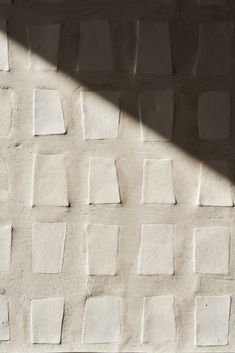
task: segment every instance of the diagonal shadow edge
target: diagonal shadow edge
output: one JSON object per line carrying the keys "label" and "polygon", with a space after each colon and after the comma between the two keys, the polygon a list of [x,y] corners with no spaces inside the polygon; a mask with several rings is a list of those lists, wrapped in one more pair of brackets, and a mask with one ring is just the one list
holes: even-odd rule
{"label": "diagonal shadow edge", "polygon": [[[133,109],[127,104],[122,104],[122,109],[138,123],[140,128],[140,117],[138,107],[138,97],[140,92],[169,88],[174,89],[174,117],[173,140],[165,143],[173,143],[175,147],[200,161],[205,161],[208,166],[220,175],[230,180],[233,185],[235,181],[235,174],[232,169],[229,173],[215,164],[213,160],[227,160],[234,161],[235,157],[234,122],[234,104],[233,100],[234,80],[233,74],[221,77],[198,77],[185,73],[181,74],[176,72],[172,75],[145,75],[135,74],[129,70],[123,70],[106,73],[79,72],[76,68],[79,48],[79,21],[84,19],[109,18],[104,15],[105,5],[110,12],[110,4],[104,3],[100,4],[92,3],[95,11],[88,11],[89,6],[79,1],[75,5],[74,1],[64,16],[60,14],[66,9],[58,4],[58,11],[54,11],[57,4],[40,6],[38,7],[17,5],[17,3],[7,6],[1,6],[0,16],[8,21],[8,40],[16,42],[28,51],[27,26],[36,20],[36,24],[57,23],[62,24],[58,57],[58,71],[73,79],[79,85],[102,96],[103,99],[107,99],[102,92],[107,91],[119,91],[123,94],[133,94],[136,98],[136,105]],[[197,100],[201,91],[205,91],[205,87],[209,90],[227,90],[231,92],[231,115],[230,119],[231,135],[228,140],[216,140],[204,141],[199,139],[197,123]],[[171,34],[174,33],[174,27],[181,21],[186,22],[181,17],[178,7],[159,7],[150,2],[147,6],[149,11],[159,10],[162,18],[170,15],[171,25]],[[114,28],[125,29],[128,22],[130,41],[136,41],[136,12],[134,11],[133,19],[122,21],[122,13],[118,13],[117,18],[109,20],[114,22]],[[194,43],[191,47],[191,52],[196,53],[197,39],[195,39],[195,23],[193,23],[192,36],[187,38],[189,40],[193,38]],[[235,20],[235,15],[221,12],[221,20]],[[128,65],[133,67],[135,59],[135,43],[132,49],[132,56],[129,60]],[[185,128],[185,114],[191,115],[191,126]],[[185,112],[178,108],[185,102],[189,105],[189,110]],[[175,45],[173,41],[172,46],[172,57],[174,69],[174,60],[177,55],[174,50]],[[159,142],[142,142],[157,148]],[[197,23],[203,20],[203,15],[199,12],[197,16]],[[148,127],[161,134],[157,127],[153,124]],[[75,10],[82,14],[77,17],[72,17]],[[40,53],[45,60],[49,60],[45,54]],[[187,44],[180,49],[188,49]],[[113,48],[113,53],[117,52],[117,48]]]}

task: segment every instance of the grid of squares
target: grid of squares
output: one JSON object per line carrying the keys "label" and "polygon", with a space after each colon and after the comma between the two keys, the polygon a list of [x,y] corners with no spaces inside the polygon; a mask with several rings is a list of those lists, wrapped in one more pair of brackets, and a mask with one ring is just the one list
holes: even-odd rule
{"label": "grid of squares", "polygon": [[[65,22],[54,21],[53,16],[47,21],[30,25],[27,16],[23,27],[27,49],[22,49],[11,37],[16,29],[7,18],[1,21],[0,52],[0,75],[3,79],[0,94],[2,122],[0,129],[2,159],[0,163],[0,198],[3,204],[0,232],[0,264],[3,287],[0,297],[0,340],[6,349],[40,350],[47,351],[54,345],[62,351],[105,351],[109,350],[142,351],[161,346],[162,351],[196,351],[210,352],[215,348],[231,352],[235,346],[233,307],[233,281],[235,266],[233,254],[234,191],[232,182],[234,166],[232,110],[233,106],[233,87],[225,82],[232,69],[231,40],[233,34],[231,24],[227,19],[205,23],[197,19],[198,45],[190,67],[186,61],[182,63],[182,74],[190,75],[184,84],[176,58],[169,11],[177,11],[177,2],[167,1],[164,19],[130,19],[130,23],[119,23],[116,33],[124,35],[124,40],[115,41],[115,24],[109,18],[76,19],[70,28],[65,15]],[[70,71],[61,69],[73,60],[66,58],[68,47],[77,47],[73,77]],[[224,1],[191,2],[195,8],[207,11],[202,5],[233,5]],[[15,310],[21,305],[18,318]],[[149,76],[155,84],[148,84]],[[124,46],[133,41],[133,47]],[[147,7],[150,12],[154,1]],[[221,153],[215,147],[221,146]]]}

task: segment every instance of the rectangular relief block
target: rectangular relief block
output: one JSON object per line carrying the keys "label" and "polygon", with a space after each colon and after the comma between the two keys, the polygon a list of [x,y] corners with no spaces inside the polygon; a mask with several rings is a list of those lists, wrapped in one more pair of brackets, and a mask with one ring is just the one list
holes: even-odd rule
{"label": "rectangular relief block", "polygon": [[176,202],[173,183],[173,165],[172,160],[164,159],[144,159],[143,172],[142,197],[142,203],[147,203],[170,204],[175,204]]}
{"label": "rectangular relief block", "polygon": [[162,344],[170,342],[174,342],[176,339],[176,327],[175,316],[174,301],[174,297],[170,296],[155,296],[151,297],[144,297],[143,317],[142,340],[143,343],[147,343],[155,345]]}
{"label": "rectangular relief block", "polygon": [[170,30],[168,22],[152,21],[140,21],[137,28],[138,33],[137,56],[137,73],[154,74],[172,74],[171,44],[170,39]]}
{"label": "rectangular relief block", "polygon": [[7,22],[3,20],[1,20],[0,23],[0,71],[9,71],[9,60],[8,45],[7,26]]}
{"label": "rectangular relief block", "polygon": [[64,118],[60,99],[58,91],[50,89],[34,89],[33,106],[34,104],[33,111],[33,135],[46,135],[63,134],[65,133]]}
{"label": "rectangular relief block", "polygon": [[0,115],[1,122],[0,129],[0,135],[1,137],[8,136],[10,133],[12,122],[12,95],[13,93],[11,89],[0,89],[0,108],[1,106]]}
{"label": "rectangular relief block", "polygon": [[117,92],[106,92],[103,91],[99,92],[81,92],[82,113],[83,135],[83,139],[113,139],[118,137],[118,133],[120,116],[120,94]]}
{"label": "rectangular relief block", "polygon": [[91,158],[89,165],[89,204],[115,204],[121,202],[120,197],[116,166],[115,159],[111,158]]}
{"label": "rectangular relief block", "polygon": [[228,344],[229,328],[230,313],[230,309],[231,301],[230,296],[196,296],[196,344],[199,346],[224,346]]}
{"label": "rectangular relief block", "polygon": [[143,224],[141,231],[141,240],[139,256],[139,260],[138,273],[142,275],[174,275],[174,246],[175,230],[173,225],[161,224]]}
{"label": "rectangular relief block", "polygon": [[222,226],[215,226],[213,227],[206,227],[194,228],[193,232],[194,236],[194,256],[195,272],[200,273],[228,274],[229,270],[230,246],[230,227]]}
{"label": "rectangular relief block", "polygon": [[81,71],[96,72],[111,71],[113,67],[112,49],[110,27],[108,20],[87,20],[85,21],[80,21],[80,34],[79,43],[78,66],[78,70]]}
{"label": "rectangular relief block", "polygon": [[10,225],[3,225],[1,226],[0,227],[0,272],[6,272],[10,270],[11,257],[12,241],[12,226]]}
{"label": "rectangular relief block", "polygon": [[66,223],[35,223],[33,226],[32,249],[32,267],[34,273],[61,273],[63,264],[64,248],[66,232]]}
{"label": "rectangular relief block", "polygon": [[140,114],[141,126],[142,140],[148,142],[152,142],[167,141],[172,140],[173,132],[174,108],[174,94],[173,90],[169,89],[160,90],[153,92],[142,92],[140,95]]}
{"label": "rectangular relief block", "polygon": [[230,93],[225,91],[212,91],[210,92],[205,92],[199,97],[198,108],[198,119],[199,139],[228,139],[230,135]]}
{"label": "rectangular relief block", "polygon": [[87,224],[85,228],[86,232],[87,261],[89,275],[116,275],[117,271],[117,263],[118,243],[118,239],[119,227],[115,225],[93,224]]}
{"label": "rectangular relief block", "polygon": [[60,297],[54,297],[56,298],[51,298],[35,299],[31,301],[31,343],[38,344],[61,344],[61,339],[62,325],[64,313],[64,298]]}
{"label": "rectangular relief block", "polygon": [[27,31],[29,50],[29,66],[31,70],[57,70],[57,64],[59,47],[60,39],[60,24],[45,24],[41,25],[31,25],[27,27]]}
{"label": "rectangular relief block", "polygon": [[6,341],[10,340],[10,331],[9,312],[9,305],[7,297],[4,295],[0,295],[0,341]]}
{"label": "rectangular relief block", "polygon": [[33,178],[33,206],[41,205],[42,206],[69,206],[67,187],[67,179],[66,174],[65,159],[64,155],[50,155],[36,154],[34,156],[33,171],[34,169]]}
{"label": "rectangular relief block", "polygon": [[121,307],[121,301],[120,297],[112,296],[102,296],[98,297],[91,297],[86,300],[85,310],[84,317],[83,325],[82,340],[84,344],[103,343],[116,343],[120,342],[121,330],[121,315],[120,311]]}
{"label": "rectangular relief block", "polygon": [[233,203],[231,191],[231,185],[229,179],[230,175],[229,166],[228,162],[224,161],[209,161],[207,166],[206,162],[202,163],[201,166],[199,180],[199,199],[198,204],[202,206],[233,206]]}
{"label": "rectangular relief block", "polygon": [[204,227],[194,228],[194,262],[195,266],[194,268],[196,273],[223,274],[229,274],[230,246],[230,227],[226,226],[212,226],[210,227]]}
{"label": "rectangular relief block", "polygon": [[228,75],[230,72],[231,48],[231,39],[232,27],[231,23],[227,22],[215,22],[211,23],[206,23],[200,24],[199,29],[199,41],[197,54],[196,58],[195,69],[195,74],[204,76],[217,75]]}

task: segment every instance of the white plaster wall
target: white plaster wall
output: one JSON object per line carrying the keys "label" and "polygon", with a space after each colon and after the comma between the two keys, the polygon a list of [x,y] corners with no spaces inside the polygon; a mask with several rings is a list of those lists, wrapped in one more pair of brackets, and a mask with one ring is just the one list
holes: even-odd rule
{"label": "white plaster wall", "polygon": [[234,243],[234,161],[235,155],[234,132],[234,1],[213,0],[157,1],[68,0],[2,1],[0,5],[0,136],[0,352],[227,352],[235,352],[234,284],[235,272]]}

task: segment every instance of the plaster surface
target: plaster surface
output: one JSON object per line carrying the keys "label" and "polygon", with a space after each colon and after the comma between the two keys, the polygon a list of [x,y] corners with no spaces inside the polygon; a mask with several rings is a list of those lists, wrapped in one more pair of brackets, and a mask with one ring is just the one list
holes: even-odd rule
{"label": "plaster surface", "polygon": [[0,353],[111,353],[233,353],[235,349],[235,312],[234,197],[235,127],[234,120],[235,94],[234,36],[235,4],[232,0],[0,0]]}

